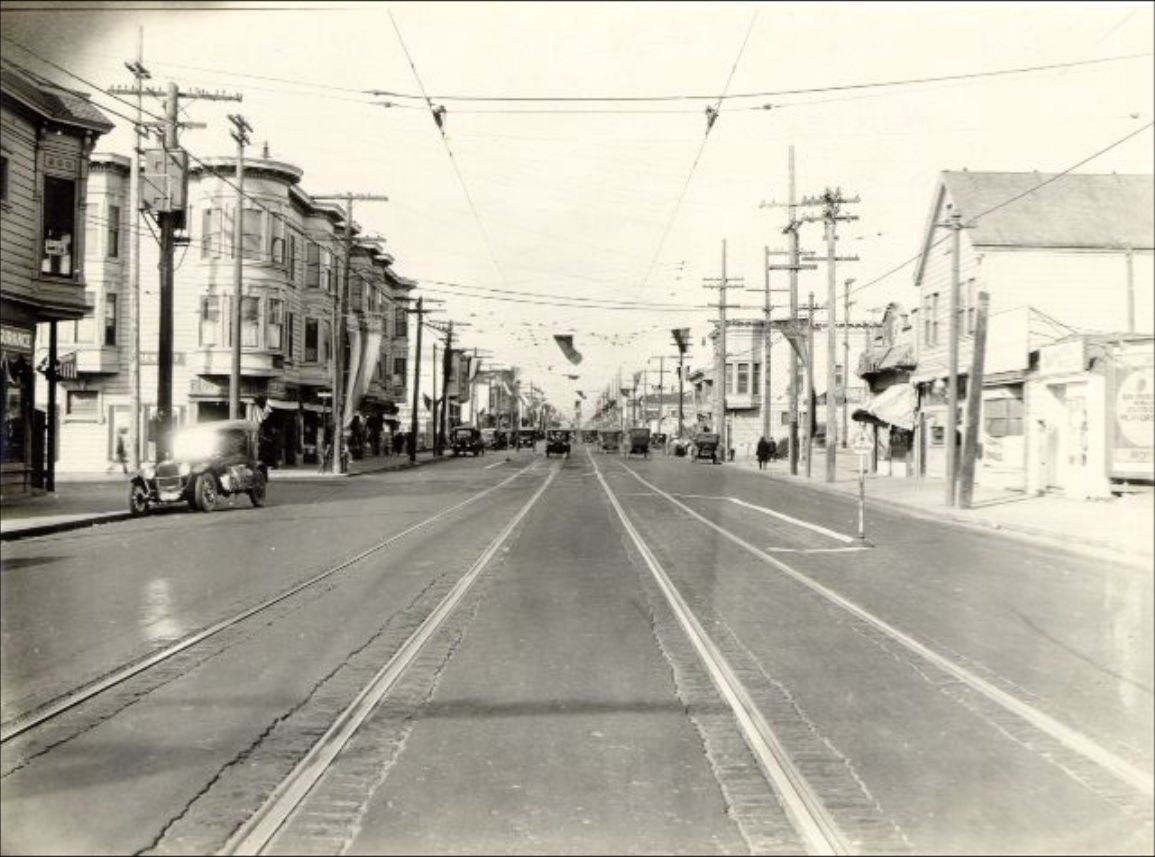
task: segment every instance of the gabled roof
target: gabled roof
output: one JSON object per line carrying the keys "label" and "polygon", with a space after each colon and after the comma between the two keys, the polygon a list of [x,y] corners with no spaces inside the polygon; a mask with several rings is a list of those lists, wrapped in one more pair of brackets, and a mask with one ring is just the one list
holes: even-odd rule
{"label": "gabled roof", "polygon": [[0,86],[5,94],[46,118],[87,129],[102,134],[110,132],[115,126],[89,100],[85,94],[64,88],[4,58],[0,71]]}
{"label": "gabled roof", "polygon": [[927,252],[935,235],[936,223],[945,217],[945,204],[952,204],[962,217],[968,242],[978,248],[1086,249],[1095,250],[1155,250],[1155,176],[1140,174],[1045,174],[1041,173],[944,171],[940,176],[926,230],[922,256],[915,273],[915,282],[920,282]]}

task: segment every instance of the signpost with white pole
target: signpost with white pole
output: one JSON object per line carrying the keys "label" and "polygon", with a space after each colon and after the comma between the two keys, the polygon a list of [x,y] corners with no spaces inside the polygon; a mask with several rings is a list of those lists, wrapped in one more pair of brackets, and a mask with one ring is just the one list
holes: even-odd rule
{"label": "signpost with white pole", "polygon": [[861,422],[852,443],[852,450],[858,455],[859,476],[858,531],[857,536],[860,541],[865,541],[864,518],[865,492],[865,458],[871,454],[872,444],[864,426]]}

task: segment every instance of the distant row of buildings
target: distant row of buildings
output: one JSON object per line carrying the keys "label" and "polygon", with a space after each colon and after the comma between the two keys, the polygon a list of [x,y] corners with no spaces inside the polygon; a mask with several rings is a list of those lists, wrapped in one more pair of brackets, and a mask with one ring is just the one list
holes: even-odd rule
{"label": "distant row of buildings", "polygon": [[[957,212],[964,227],[959,236],[957,445],[963,440],[979,293],[986,292],[990,300],[981,392],[976,482],[1035,493],[1054,491],[1077,497],[1098,497],[1155,482],[1155,386],[1152,333],[1155,326],[1155,179],[1150,175],[957,172],[943,172],[934,190],[920,255],[914,267],[915,307],[891,303],[873,324],[838,322],[834,396],[846,421],[826,427],[826,330],[821,316],[814,357],[816,436],[839,443],[865,425],[877,447],[873,466],[899,476],[945,475],[952,249],[948,219]],[[727,329],[726,418],[735,455],[751,455],[762,430],[762,322]],[[789,435],[791,345],[772,324],[770,369],[770,433],[777,441]],[[688,372],[685,410],[688,425],[716,426],[713,357],[698,355],[701,367]],[[667,392],[644,412],[654,430],[675,432],[678,398]],[[806,424],[806,395],[800,395],[801,423]],[[711,350],[716,347],[716,332],[701,343]]]}
{"label": "distant row of buildings", "polygon": [[[113,459],[118,431],[131,422],[132,368],[138,369],[140,456],[148,458],[155,443],[158,339],[158,248],[147,217],[141,218],[139,295],[132,292],[128,249],[137,221],[132,212],[129,156],[95,153],[96,141],[114,126],[85,98],[6,61],[3,65],[0,218],[2,257],[0,382],[5,392],[0,451],[0,487],[5,495],[44,487],[46,459],[62,471],[96,469]],[[233,341],[241,338],[240,398],[247,415],[260,422],[271,465],[313,460],[332,406],[336,303],[348,261],[344,332],[343,423],[354,413],[386,432],[397,430],[407,402],[410,294],[417,284],[399,273],[379,241],[364,239],[341,205],[315,199],[301,186],[302,170],[265,155],[244,160],[244,199],[237,211],[234,158],[193,159],[188,172],[184,230],[178,232],[173,293],[172,410],[177,425],[228,416]],[[242,289],[238,327],[235,323],[233,229],[238,216],[242,226]]]}

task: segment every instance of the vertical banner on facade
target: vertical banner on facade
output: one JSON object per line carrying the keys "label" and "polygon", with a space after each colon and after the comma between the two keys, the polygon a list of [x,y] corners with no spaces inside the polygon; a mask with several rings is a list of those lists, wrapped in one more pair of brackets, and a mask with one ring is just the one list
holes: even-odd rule
{"label": "vertical banner on facade", "polygon": [[1120,344],[1113,349],[1111,357],[1110,388],[1108,395],[1108,417],[1111,427],[1110,476],[1116,478],[1137,478],[1148,480],[1155,478],[1155,350],[1151,341],[1139,344]]}

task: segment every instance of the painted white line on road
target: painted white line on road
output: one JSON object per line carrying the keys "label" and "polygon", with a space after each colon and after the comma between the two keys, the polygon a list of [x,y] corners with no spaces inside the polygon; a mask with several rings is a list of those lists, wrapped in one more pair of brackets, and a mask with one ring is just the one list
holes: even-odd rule
{"label": "painted white line on road", "polygon": [[489,470],[502,465],[506,463],[505,461],[499,461],[489,465],[486,465],[483,469]]}
{"label": "painted white line on road", "polygon": [[635,528],[595,462],[594,466],[600,483],[621,522],[666,598],[675,617],[697,652],[720,694],[731,708],[748,746],[776,791],[784,809],[807,848],[806,853],[826,855],[855,853],[813,789],[798,769],[721,652],[700,624],[655,556]]}
{"label": "painted white line on road", "polygon": [[833,548],[789,548],[769,547],[765,548],[766,552],[777,553],[796,553],[800,554],[823,553],[845,553],[871,550],[867,546],[853,546]]}
{"label": "painted white line on road", "polygon": [[233,835],[220,853],[254,855],[261,852],[367,718],[417,656],[423,646],[449,616],[482,571],[550,485],[559,470],[554,467],[536,491],[489,545],[443,600],[368,684],[254,814]]}
{"label": "painted white line on road", "polygon": [[930,662],[1068,748],[1088,759],[1148,796],[1155,794],[1155,777],[1101,746],[1087,736],[1004,691],[938,653],[834,591],[819,583],[710,520],[673,496],[649,482],[623,463],[623,467],[640,482],[718,533],[881,632],[910,651]]}
{"label": "painted white line on road", "polygon": [[845,535],[821,526],[786,515],[770,508],[756,505],[735,497],[727,496],[687,494],[673,494],[672,496],[696,499],[704,499],[726,501],[745,507],[782,520],[797,526],[805,528],[845,543],[850,543],[858,541],[855,537]]}

